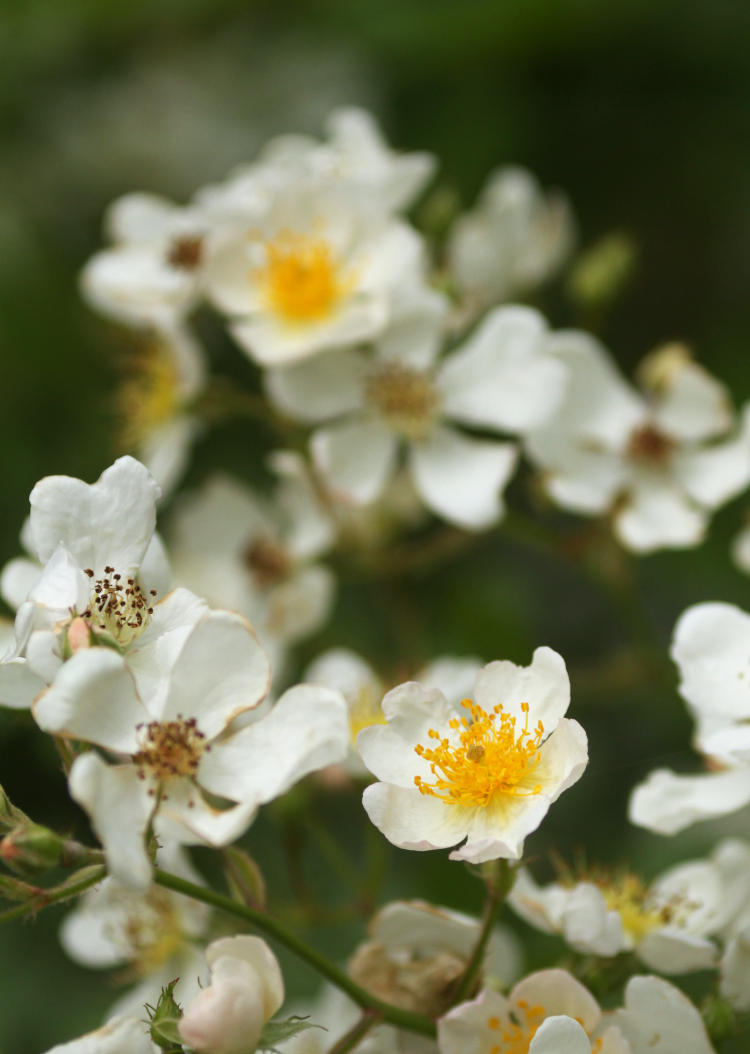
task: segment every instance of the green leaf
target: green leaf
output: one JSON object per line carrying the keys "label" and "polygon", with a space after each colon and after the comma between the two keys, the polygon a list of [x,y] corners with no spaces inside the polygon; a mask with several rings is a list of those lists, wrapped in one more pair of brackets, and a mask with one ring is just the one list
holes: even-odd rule
{"label": "green leaf", "polygon": [[258,1043],[258,1050],[276,1051],[275,1044],[280,1043],[304,1031],[314,1028],[319,1028],[326,1031],[323,1027],[309,1022],[308,1018],[295,1015],[287,1019],[274,1019],[267,1022],[261,1032]]}
{"label": "green leaf", "polygon": [[176,1002],[173,995],[174,988],[180,978],[176,978],[163,988],[157,1004],[153,1007],[147,1004],[146,1008],[149,1018],[151,1038],[161,1048],[173,1054],[177,1051],[182,1051],[182,1041],[178,1027],[179,1021],[182,1015],[182,1009]]}

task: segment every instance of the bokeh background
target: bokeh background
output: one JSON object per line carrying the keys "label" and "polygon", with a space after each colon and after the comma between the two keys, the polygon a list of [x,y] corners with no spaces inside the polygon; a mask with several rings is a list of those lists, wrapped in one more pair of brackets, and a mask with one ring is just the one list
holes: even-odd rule
{"label": "bokeh background", "polygon": [[[114,456],[112,397],[122,338],[81,303],[76,284],[80,267],[101,242],[100,223],[107,202],[129,190],[149,190],[184,201],[201,183],[218,179],[276,132],[317,132],[332,106],[356,102],[374,111],[395,147],[434,151],[441,159],[438,184],[469,205],[489,169],[504,162],[526,165],[547,185],[563,187],[573,203],[583,249],[616,230],[636,248],[637,268],[616,303],[594,321],[625,371],[662,340],[685,339],[708,367],[727,381],[739,405],[750,396],[748,294],[750,227],[750,7],[730,0],[508,0],[322,0],[114,0],[4,1],[0,4],[0,422],[4,449],[0,550],[3,560],[15,555],[30,488],[43,475],[60,472],[93,481]],[[333,623],[304,649],[303,659],[332,644],[347,644],[384,663],[398,656],[415,662],[443,651],[527,662],[533,646],[545,642],[561,651],[572,667],[576,715],[591,733],[591,764],[584,780],[560,802],[529,847],[543,865],[548,850],[642,868],[650,876],[664,864],[710,847],[721,832],[748,830],[746,816],[666,841],[629,829],[624,813],[628,790],[658,762],[690,769],[689,727],[665,652],[676,616],[691,601],[722,598],[747,607],[750,583],[729,563],[728,544],[746,512],[742,499],[716,517],[709,541],[698,551],[662,554],[628,564],[630,599],[612,601],[595,576],[501,533],[478,543],[452,565],[384,589],[344,582]],[[114,995],[110,983],[69,963],[55,943],[61,910],[0,930],[0,1054],[34,1054],[95,1025]],[[356,867],[367,853],[358,805],[308,791],[295,812],[268,810],[246,840],[267,871],[272,898],[283,907],[303,874],[312,898],[338,906],[352,899],[319,855],[303,816],[308,809],[338,830]],[[0,714],[0,779],[15,801],[36,818],[86,835],[85,822],[69,803],[54,754],[25,714]],[[398,892],[478,912],[481,887],[459,864],[395,851],[386,854],[379,903]],[[269,437],[251,435],[243,422],[227,421],[200,444],[188,484],[218,465],[256,482]],[[357,918],[323,929],[298,922],[305,935],[343,957],[364,932]],[[539,301],[556,326],[589,324],[562,281]],[[227,342],[213,341],[216,368],[252,385],[253,369]],[[314,990],[315,978],[290,962],[288,980],[300,992]],[[519,926],[537,957],[558,948]],[[572,520],[548,520],[568,533]]]}

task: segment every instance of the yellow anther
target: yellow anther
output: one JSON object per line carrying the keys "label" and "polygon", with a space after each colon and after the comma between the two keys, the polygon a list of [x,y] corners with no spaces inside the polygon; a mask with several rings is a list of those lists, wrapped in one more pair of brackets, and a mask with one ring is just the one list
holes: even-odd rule
{"label": "yellow anther", "polygon": [[342,297],[352,288],[352,275],[344,273],[326,241],[290,233],[282,233],[277,239],[266,244],[266,264],[253,275],[263,284],[268,306],[286,322],[295,324],[316,322],[326,318],[337,308]]}

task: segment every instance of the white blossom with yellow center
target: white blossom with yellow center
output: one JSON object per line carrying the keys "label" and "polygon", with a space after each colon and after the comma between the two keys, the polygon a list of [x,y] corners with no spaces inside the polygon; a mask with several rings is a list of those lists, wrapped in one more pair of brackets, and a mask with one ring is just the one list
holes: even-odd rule
{"label": "white blossom with yellow center", "polygon": [[438,1043],[440,1054],[465,1054],[469,1050],[482,1054],[563,1054],[639,1054],[628,1043],[618,1027],[605,1024],[597,1002],[583,985],[564,970],[550,969],[531,974],[516,984],[507,997],[491,990],[483,990],[475,999],[459,1004],[438,1020]]}
{"label": "white blossom with yellow center", "polygon": [[450,705],[441,692],[410,681],[388,693],[382,703],[387,724],[368,727],[358,735],[357,747],[366,765],[380,781],[365,789],[363,803],[371,820],[393,844],[420,851],[463,844],[451,853],[451,858],[477,863],[496,858],[519,859],[525,837],[539,825],[552,802],[581,776],[588,760],[586,734],[576,721],[564,718],[571,695],[563,658],[547,647],[537,648],[530,667],[520,667],[508,661],[491,662],[477,674],[473,700],[465,700],[459,708]]}
{"label": "white blossom with yellow center", "polygon": [[[121,882],[139,890],[149,886],[152,866],[143,841],[150,824],[159,838],[184,844],[203,843],[220,847],[236,839],[251,822],[259,805],[276,797],[309,771],[340,760],[346,752],[348,733],[345,703],[339,694],[321,687],[300,685],[287,691],[267,714],[241,728],[231,723],[262,703],[271,677],[269,662],[247,622],[239,614],[210,610],[190,629],[176,657],[158,678],[138,685],[123,656],[109,648],[87,648],[76,653],[60,670],[52,686],[34,702],[34,717],[45,731],[96,745],[120,760],[114,765],[92,750],[77,757],[68,776],[71,795],[88,813],[104,847],[110,873]],[[209,794],[236,804],[217,810]]]}
{"label": "white blossom with yellow center", "polygon": [[564,395],[566,368],[544,351],[547,324],[539,313],[526,307],[507,307],[491,312],[461,346],[437,362],[444,335],[446,305],[437,294],[412,283],[401,288],[397,314],[371,356],[352,350],[333,352],[308,363],[268,372],[267,393],[282,412],[305,423],[320,425],[311,437],[311,452],[319,473],[333,494],[360,506],[378,499],[394,475],[402,447],[413,484],[424,504],[441,518],[470,529],[483,529],[502,517],[501,493],[516,464],[516,444],[472,435],[472,429],[503,433],[524,433],[541,425],[554,411]]}

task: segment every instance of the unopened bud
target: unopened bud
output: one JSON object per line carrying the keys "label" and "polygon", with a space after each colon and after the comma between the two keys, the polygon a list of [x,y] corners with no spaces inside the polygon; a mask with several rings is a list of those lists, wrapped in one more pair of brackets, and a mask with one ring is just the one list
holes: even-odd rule
{"label": "unopened bud", "polygon": [[653,393],[661,393],[670,388],[678,374],[692,362],[690,350],[685,344],[676,341],[660,345],[649,353],[642,361],[638,367],[637,378],[642,387]]}
{"label": "unopened bud", "polygon": [[65,844],[65,840],[46,827],[31,822],[17,827],[5,836],[0,843],[0,859],[9,869],[24,877],[32,877],[60,864]]}
{"label": "unopened bud", "polygon": [[91,631],[89,625],[82,617],[78,616],[72,620],[68,628],[67,635],[67,645],[71,655],[83,649],[91,646]]}
{"label": "unopened bud", "polygon": [[1,786],[0,787],[0,833],[11,830],[22,824],[29,822],[29,818],[19,809],[14,806]]}
{"label": "unopened bud", "polygon": [[623,232],[612,232],[604,237],[580,256],[568,279],[568,290],[571,297],[585,308],[600,308],[613,302],[631,279],[637,263],[637,247],[631,238]]}

